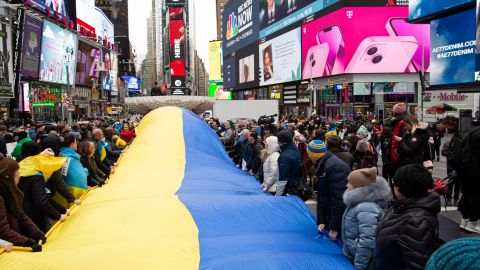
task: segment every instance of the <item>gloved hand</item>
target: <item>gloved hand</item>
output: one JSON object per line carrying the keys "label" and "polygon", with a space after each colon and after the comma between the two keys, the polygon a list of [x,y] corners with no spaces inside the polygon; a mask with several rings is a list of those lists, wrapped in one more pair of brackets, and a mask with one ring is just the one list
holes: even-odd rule
{"label": "gloved hand", "polygon": [[32,246],[31,245],[32,251],[33,252],[41,252],[42,250],[42,246],[37,244],[36,244]]}
{"label": "gloved hand", "polygon": [[42,245],[46,243],[47,239],[45,236],[43,236],[39,239],[40,241],[40,242]]}

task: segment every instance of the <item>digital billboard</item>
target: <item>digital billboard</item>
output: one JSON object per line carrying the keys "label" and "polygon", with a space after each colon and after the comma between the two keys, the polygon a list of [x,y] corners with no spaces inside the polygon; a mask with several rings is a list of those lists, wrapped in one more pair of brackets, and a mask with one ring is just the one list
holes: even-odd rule
{"label": "digital billboard", "polygon": [[166,0],[166,5],[169,6],[185,6],[185,0]]}
{"label": "digital billboard", "polygon": [[185,86],[186,67],[185,58],[186,54],[185,49],[186,49],[185,42],[185,24],[183,18],[179,17],[178,14],[181,14],[184,10],[181,8],[170,7],[170,11],[169,34],[170,38],[169,42],[170,48],[170,64],[171,86],[171,90],[173,95],[185,95]]}
{"label": "digital billboard", "polygon": [[250,0],[233,0],[225,6],[222,19],[222,33],[224,33],[223,38],[223,51],[224,55],[229,55],[234,52],[239,50],[243,47],[248,45],[258,40],[259,23],[258,22],[258,9],[259,7],[256,1]]}
{"label": "digital billboard", "polygon": [[210,42],[209,43],[209,73],[209,80],[212,81],[222,81],[222,61],[223,57],[222,52],[222,42],[220,41],[212,41]]}
{"label": "digital billboard", "polygon": [[8,24],[0,23],[0,59],[3,61],[0,61],[0,98],[14,98],[13,87],[12,89],[13,75],[13,62],[11,33],[11,28]]}
{"label": "digital billboard", "polygon": [[259,10],[258,17],[260,24],[259,38],[264,38],[274,33],[298,22],[336,3],[340,2],[340,0],[258,0]]}
{"label": "digital billboard", "polygon": [[83,27],[93,33],[95,33],[96,29],[95,28],[96,21],[95,14],[96,16],[95,7],[95,0],[76,0],[75,3],[76,9],[76,13],[77,31],[81,31],[81,27]]}
{"label": "digital billboard", "polygon": [[232,100],[232,92],[230,91],[225,91],[224,86],[220,84],[210,84],[209,87],[209,95],[210,97],[214,97],[218,100]]}
{"label": "digital billboard", "polygon": [[111,44],[115,44],[114,35],[115,37],[114,30],[114,26],[113,24],[104,13],[102,10],[96,7],[94,11],[95,15],[95,21],[94,25],[96,34],[100,39],[101,40],[106,40]]}
{"label": "digital billboard", "polygon": [[121,78],[125,81],[127,82],[127,87],[129,92],[130,91],[136,92],[140,91],[140,78],[135,76],[122,76]]}
{"label": "digital billboard", "polygon": [[348,73],[394,73],[417,72],[422,70],[422,49],[424,49],[424,70],[428,72],[429,66],[430,33],[429,24],[411,24],[407,22],[408,9],[404,7],[349,7],[338,10],[302,26],[302,78],[306,79]]}
{"label": "digital billboard", "polygon": [[430,85],[436,85],[470,83],[475,81],[476,24],[475,15],[475,9],[472,9],[431,21],[431,44],[432,48],[431,52]]}
{"label": "digital billboard", "polygon": [[409,0],[409,20],[413,21],[418,20],[425,19],[445,12],[449,10],[457,7],[462,5],[466,5],[470,3],[475,3],[475,0],[444,0],[440,1],[424,0]]}
{"label": "digital billboard", "polygon": [[22,65],[22,72],[21,70],[22,77],[36,79],[38,79],[40,54],[42,34],[42,22],[31,17],[27,16],[25,18],[24,31]]}
{"label": "digital billboard", "polygon": [[43,28],[41,53],[40,62],[40,70],[39,79],[42,81],[53,83],[73,85],[75,80],[75,73],[78,38],[74,33],[63,29],[61,27],[47,21],[44,21]]}
{"label": "digital billboard", "polygon": [[236,69],[235,57],[227,57],[229,58],[224,58],[223,67],[223,73],[224,87],[231,90],[235,88],[236,88],[236,78],[237,74]]}
{"label": "digital billboard", "polygon": [[[70,9],[68,5],[70,4],[71,0],[25,0],[25,3],[50,17],[55,18],[63,22],[67,25],[71,25],[69,19],[75,16],[74,12]],[[71,26],[74,27],[73,22]]]}
{"label": "digital billboard", "polygon": [[300,57],[302,52],[301,41],[301,35],[300,28],[297,28],[270,40],[262,41],[259,46],[259,62],[260,76],[259,81],[261,86],[282,83],[292,81],[301,80],[301,59]]}
{"label": "digital billboard", "polygon": [[78,47],[77,57],[76,76],[76,83],[79,84],[91,86],[93,83],[92,79],[98,77],[98,72],[96,71],[97,63],[101,61],[100,56],[101,58],[101,51],[98,49],[83,42],[79,42]]}
{"label": "digital billboard", "polygon": [[102,61],[105,65],[105,74],[103,75],[103,79],[102,83],[104,91],[109,91],[113,92],[111,94],[115,96],[118,91],[117,80],[118,73],[117,69],[118,63],[118,58],[116,54],[112,51],[104,49],[102,49]]}

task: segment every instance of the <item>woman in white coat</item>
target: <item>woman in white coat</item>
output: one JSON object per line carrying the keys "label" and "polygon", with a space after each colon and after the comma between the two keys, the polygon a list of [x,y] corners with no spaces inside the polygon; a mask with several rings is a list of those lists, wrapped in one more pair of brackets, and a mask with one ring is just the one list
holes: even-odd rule
{"label": "woman in white coat", "polygon": [[264,182],[262,186],[264,192],[268,192],[275,193],[277,184],[279,178],[278,159],[280,155],[279,151],[280,149],[277,137],[271,136],[265,139],[265,148],[267,157],[263,164]]}

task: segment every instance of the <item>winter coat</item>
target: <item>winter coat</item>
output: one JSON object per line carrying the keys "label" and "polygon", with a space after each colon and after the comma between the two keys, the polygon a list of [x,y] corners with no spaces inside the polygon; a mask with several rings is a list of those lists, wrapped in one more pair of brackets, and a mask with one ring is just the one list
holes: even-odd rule
{"label": "winter coat", "polygon": [[1,135],[0,136],[0,152],[2,155],[6,157],[7,155],[7,149],[6,142],[5,138]]}
{"label": "winter coat", "polygon": [[347,164],[328,151],[327,154],[320,160],[317,171],[318,189],[317,218],[317,224],[326,224],[326,230],[334,230],[340,233],[342,216],[345,210],[345,205],[343,202],[343,195],[346,189],[347,178],[351,171]]}
{"label": "winter coat", "polygon": [[62,214],[66,214],[66,209],[55,203],[51,197],[47,192],[45,180],[41,174],[37,174],[29,177],[21,177],[18,186],[19,189],[24,193],[23,210],[37,226],[40,229],[45,232],[48,230],[48,226],[45,221],[45,216],[53,220],[59,220]]}
{"label": "winter coat", "polygon": [[252,143],[247,144],[246,153],[247,170],[249,171],[251,170],[255,175],[259,169],[261,165],[260,158],[260,153],[263,148],[263,146],[260,142],[256,141],[252,144]]}
{"label": "winter coat", "polygon": [[136,137],[135,130],[136,129],[133,129],[127,132],[125,131],[121,131],[120,134],[120,138],[126,142],[129,143]]}
{"label": "winter coat", "polygon": [[339,148],[335,147],[329,147],[328,150],[335,155],[340,159],[343,161],[351,168],[353,167],[354,160],[354,156],[349,152],[344,151]]}
{"label": "winter coat", "polygon": [[30,246],[31,243],[27,243],[34,241],[34,243],[38,242],[44,235],[44,234],[32,221],[24,212],[20,210],[17,217],[7,209],[4,198],[0,195],[0,238],[4,240],[12,243],[16,246]]}
{"label": "winter coat", "polygon": [[375,247],[375,236],[378,223],[382,220],[387,203],[388,196],[390,192],[390,188],[385,179],[378,176],[376,182],[364,187],[356,188],[352,190],[347,190],[343,196],[343,200],[347,208],[343,216],[342,225],[343,249],[345,254],[352,258],[354,262],[355,269],[367,269],[370,260],[373,256]]}
{"label": "winter coat", "polygon": [[379,270],[424,269],[429,256],[433,253],[438,239],[438,222],[437,215],[441,209],[441,205],[439,197],[435,193],[430,193],[426,196],[418,199],[409,199],[405,202],[393,201],[391,206],[386,212],[384,218],[377,227],[376,252],[375,256],[377,269]]}
{"label": "winter coat", "polygon": [[399,156],[399,162],[400,166],[403,166],[411,164],[420,164],[422,165],[425,160],[425,154],[429,149],[429,140],[430,134],[428,130],[428,123],[420,123],[420,124],[415,131],[414,134],[407,134],[402,141],[398,145],[397,153]]}
{"label": "winter coat", "polygon": [[297,148],[293,142],[285,145],[280,146],[280,155],[278,159],[279,175],[279,185],[277,185],[277,195],[284,195],[284,191],[289,189],[297,187],[300,182],[304,179],[301,156]]}
{"label": "winter coat", "polygon": [[369,168],[376,168],[378,164],[378,157],[375,151],[373,148],[366,152],[356,151],[355,150],[354,157],[354,170],[358,169]]}
{"label": "winter coat", "polygon": [[81,197],[86,191],[88,187],[87,181],[88,173],[88,169],[84,168],[81,162],[79,154],[76,151],[69,147],[65,147],[61,149],[61,155],[68,158],[66,163],[62,171],[66,185],[69,186],[72,192],[77,199]]}
{"label": "winter coat", "polygon": [[96,186],[103,183],[105,180],[106,175],[103,171],[98,168],[96,163],[94,159],[92,158],[87,159],[81,158],[81,162],[82,166],[88,170],[88,173],[87,182],[89,186]]}
{"label": "winter coat", "polygon": [[393,139],[395,135],[396,136],[403,138],[405,137],[406,132],[403,119],[408,115],[406,114],[402,114],[404,115],[397,115],[393,120],[391,123],[392,133],[388,148],[389,148],[389,154],[387,157],[387,163],[392,165],[400,163],[399,162],[399,157],[397,154],[397,149],[399,145],[399,142],[398,142]]}
{"label": "winter coat", "polygon": [[279,147],[278,143],[276,144],[268,145],[268,156],[264,162],[263,165],[264,182],[267,186],[267,190],[270,192],[275,192],[276,190],[276,183],[279,179],[279,174],[278,159],[280,155],[279,151]]}

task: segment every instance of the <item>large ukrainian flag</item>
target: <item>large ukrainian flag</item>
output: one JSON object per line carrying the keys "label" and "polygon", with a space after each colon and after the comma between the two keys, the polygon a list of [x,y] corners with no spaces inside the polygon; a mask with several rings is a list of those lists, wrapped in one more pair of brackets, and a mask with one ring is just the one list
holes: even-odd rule
{"label": "large ukrainian flag", "polygon": [[122,158],[114,176],[105,187],[91,191],[80,207],[75,208],[70,218],[52,231],[42,253],[14,252],[0,255],[0,269],[199,269],[353,269],[339,246],[318,236],[315,220],[303,202],[296,197],[274,197],[263,193],[255,179],[237,170],[228,157],[216,135],[203,121],[189,111],[171,107],[155,110],[146,116],[137,129],[137,138]]}

